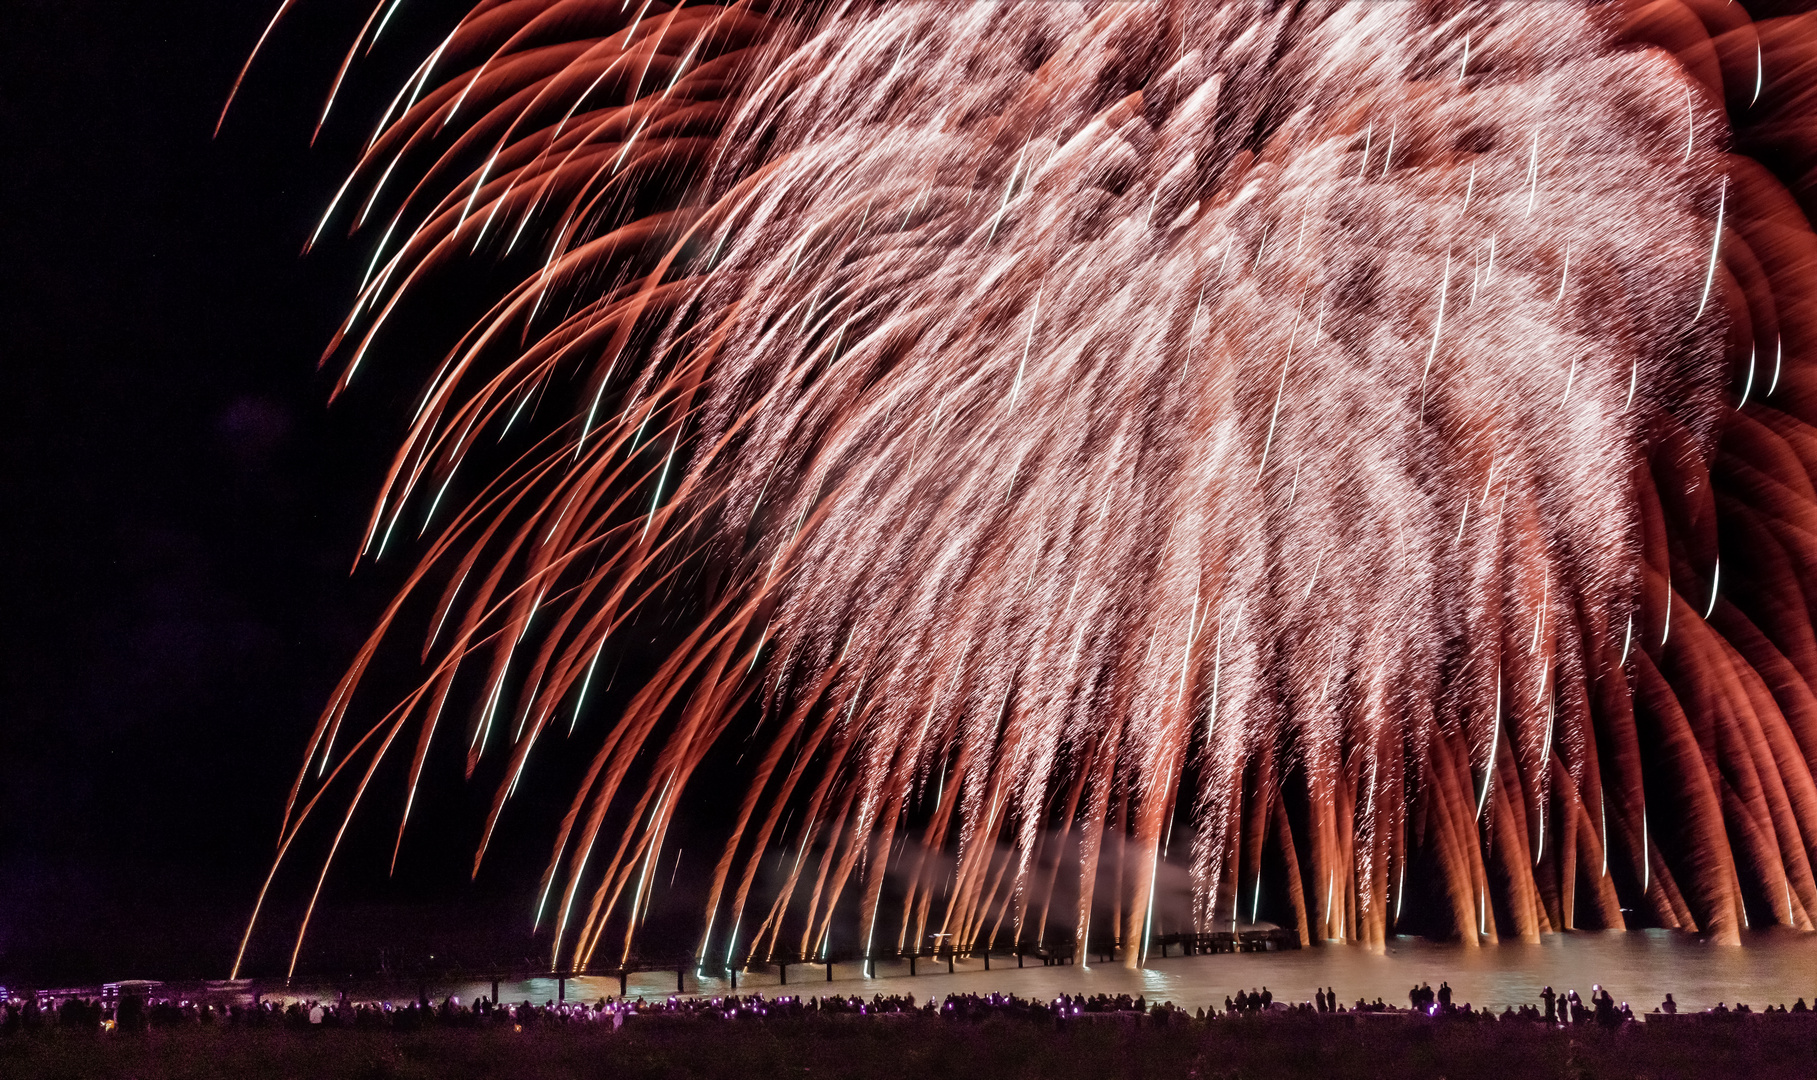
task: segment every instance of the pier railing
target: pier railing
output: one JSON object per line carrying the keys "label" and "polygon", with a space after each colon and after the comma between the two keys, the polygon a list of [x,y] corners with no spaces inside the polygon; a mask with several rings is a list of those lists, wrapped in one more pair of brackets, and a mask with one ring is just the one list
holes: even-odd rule
{"label": "pier railing", "polygon": [[[1082,960],[1112,963],[1124,952],[1122,942],[1097,939],[1081,951],[1074,942],[953,945],[868,955],[851,949],[809,953],[773,953],[730,965],[690,955],[654,955],[629,958],[622,963],[563,970],[512,964],[466,966],[465,971],[384,976],[391,982],[419,982],[418,996],[427,1003],[429,985],[454,979],[491,984],[491,1000],[499,1001],[501,983],[553,978],[557,985],[557,999],[565,1002],[570,979],[617,979],[620,997],[628,994],[631,975],[674,971],[677,994],[687,993],[688,976],[703,977],[726,980],[734,990],[740,978],[755,973],[775,972],[781,985],[799,984],[834,980],[835,967],[861,966],[864,978],[874,977],[879,963],[907,963],[910,976],[923,974],[922,967],[954,973],[960,963],[981,963],[984,971],[1013,962],[1015,967],[1072,965]],[[1294,930],[1277,929],[1236,932],[1164,934],[1149,938],[1146,954],[1149,958],[1300,949],[1302,943]],[[178,984],[130,982],[37,992],[37,996],[53,1001],[76,996],[110,1000],[124,993],[143,995],[176,991]],[[183,997],[260,997],[261,979],[181,985]]]}
{"label": "pier railing", "polygon": [[[931,964],[936,972],[943,964],[948,974],[956,972],[959,962],[981,962],[983,970],[990,971],[994,962],[1001,964],[1054,966],[1076,964],[1082,956],[1109,964],[1123,952],[1123,943],[1110,940],[1092,942],[1082,954],[1074,943],[942,946],[921,950],[868,955],[855,951],[773,954],[732,964],[710,962],[698,957],[673,957],[629,960],[625,964],[590,967],[584,970],[510,972],[493,975],[494,999],[500,981],[527,978],[557,979],[559,996],[565,1000],[565,981],[574,978],[618,978],[621,996],[627,992],[630,975],[674,970],[677,977],[677,993],[686,993],[686,975],[721,977],[735,990],[742,975],[775,971],[780,985],[790,985],[790,971],[797,968],[796,985],[802,984],[800,968],[833,982],[835,966],[861,965],[865,977],[874,977],[878,962],[907,962],[910,976],[922,974],[920,967]],[[1149,956],[1169,957],[1176,949],[1181,956],[1297,950],[1302,947],[1298,933],[1288,928],[1234,932],[1160,934],[1150,940]]]}

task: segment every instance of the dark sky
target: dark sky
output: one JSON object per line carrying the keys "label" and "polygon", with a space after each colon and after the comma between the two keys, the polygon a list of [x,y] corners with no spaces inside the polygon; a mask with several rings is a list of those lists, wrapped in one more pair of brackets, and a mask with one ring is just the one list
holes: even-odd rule
{"label": "dark sky", "polygon": [[[376,112],[375,99],[444,27],[417,20],[453,16],[435,4],[408,5],[319,145],[308,146],[314,113],[362,11],[343,0],[306,0],[270,43],[218,140],[210,134],[229,85],[277,0],[185,0],[157,5],[95,0],[11,0],[0,6],[0,404],[0,631],[0,982],[223,974],[275,841],[279,811],[310,724],[393,583],[383,572],[347,575],[367,508],[402,420],[398,401],[417,376],[408,370],[328,409],[328,380],[314,364],[355,284],[363,243],[338,243],[305,259],[298,251]],[[465,892],[434,875],[389,889],[354,872],[332,897],[344,917],[324,922],[324,950],[349,922],[459,923],[464,898],[516,900],[520,885]],[[408,902],[432,894],[441,904],[428,921]],[[362,943],[343,962],[355,966],[370,956]]]}

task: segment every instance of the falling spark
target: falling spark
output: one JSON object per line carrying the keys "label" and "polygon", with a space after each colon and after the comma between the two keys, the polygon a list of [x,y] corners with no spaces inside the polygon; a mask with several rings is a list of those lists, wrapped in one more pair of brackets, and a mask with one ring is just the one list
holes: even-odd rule
{"label": "falling spark", "polygon": [[1433,326],[1430,344],[1423,369],[1421,383],[1421,412],[1423,416],[1426,398],[1427,382],[1440,340],[1448,291],[1449,275],[1451,256],[1447,253],[1440,279],[1441,286]]}
{"label": "falling spark", "polygon": [[1726,175],[1722,179],[1719,197],[1718,213],[1713,233],[1709,260],[1702,293],[1695,318],[1700,318],[1707,305],[1714,279],[1714,274],[1718,263],[1726,202]]}
{"label": "falling spark", "polygon": [[1537,195],[1539,150],[1541,135],[1541,130],[1534,130],[1529,165],[1529,193],[1525,213],[1530,216],[1534,208]]}
{"label": "falling spark", "polygon": [[1019,397],[1039,318],[1041,295],[1037,292],[1031,315],[1023,352],[1011,393],[1009,406],[1013,411]]}
{"label": "falling spark", "polygon": [[1689,164],[1695,147],[1695,111],[1693,95],[1688,82],[1685,89],[1686,108],[1687,140],[1684,155],[1684,162]]}

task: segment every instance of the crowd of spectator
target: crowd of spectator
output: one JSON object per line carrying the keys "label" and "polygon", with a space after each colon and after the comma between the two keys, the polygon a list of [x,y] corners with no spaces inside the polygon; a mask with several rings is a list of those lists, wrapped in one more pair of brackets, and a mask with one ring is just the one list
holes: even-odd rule
{"label": "crowd of spectator", "polygon": [[[514,1030],[565,1024],[610,1025],[614,1030],[639,1017],[740,1020],[884,1017],[940,1019],[965,1022],[1004,1018],[1059,1025],[1111,1018],[1165,1025],[1195,1023],[1258,1015],[1389,1014],[1440,1019],[1619,1028],[1639,1020],[1626,1002],[1618,1003],[1605,987],[1594,986],[1587,1001],[1572,989],[1560,994],[1549,986],[1540,991],[1540,1003],[1506,1007],[1500,1013],[1454,1001],[1449,983],[1442,981],[1436,990],[1424,983],[1409,989],[1407,1008],[1391,1007],[1379,997],[1343,1005],[1334,988],[1320,988],[1311,1002],[1280,1002],[1266,986],[1225,997],[1223,1009],[1187,1011],[1168,1002],[1155,1003],[1125,994],[1063,995],[1046,1001],[1009,994],[954,994],[918,1002],[914,995],[839,996],[747,995],[603,998],[593,1003],[501,1003],[484,997],[467,1004],[452,996],[437,1004],[424,998],[408,1002],[333,1000],[262,1000],[241,1004],[126,994],[109,1001],[74,996],[52,999],[18,994],[0,1000],[0,1037],[48,1029],[137,1032],[152,1028],[207,1026],[242,1028],[344,1029],[507,1028]],[[1748,1005],[1722,1002],[1703,1013],[1711,1018],[1738,1018],[1754,1014]],[[1793,1006],[1768,1006],[1763,1014],[1815,1015],[1801,997]],[[1648,1019],[1677,1016],[1677,1004],[1669,993]]]}

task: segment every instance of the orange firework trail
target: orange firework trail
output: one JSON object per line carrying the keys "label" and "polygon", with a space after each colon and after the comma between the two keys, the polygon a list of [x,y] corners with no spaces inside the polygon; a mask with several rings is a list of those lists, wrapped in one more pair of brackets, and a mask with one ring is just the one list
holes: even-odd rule
{"label": "orange firework trail", "polygon": [[[403,87],[325,219],[379,236],[371,270],[329,355],[354,379],[401,300],[447,266],[476,258],[535,259],[434,371],[369,522],[367,552],[431,535],[421,560],[320,717],[285,818],[280,862],[312,816],[344,832],[384,759],[406,758],[405,820],[436,733],[507,758],[476,861],[538,742],[567,734],[632,620],[678,591],[693,598],[672,650],[608,728],[557,831],[541,893],[557,966],[615,963],[631,949],[667,830],[714,746],[748,737],[747,783],[710,882],[697,955],[714,965],[825,951],[835,933],[875,956],[946,934],[963,948],[1056,934],[1116,940],[1139,962],[1165,857],[1184,850],[1197,929],[1253,918],[1262,890],[1304,938],[1381,942],[1405,917],[1468,942],[1638,921],[1735,940],[1750,920],[1810,929],[1817,909],[1817,643],[1809,607],[1817,592],[1817,245],[1804,215],[1816,160],[1817,22],[1712,0],[1611,3],[1227,1],[660,4],[650,0],[503,0],[470,12]],[[352,720],[353,692],[415,597],[435,586],[419,687],[373,724]],[[527,448],[444,500],[466,458],[516,425]],[[1076,905],[1048,919],[1057,874],[1076,881]],[[783,880],[759,879],[794,822]],[[465,732],[442,714],[471,699]]]}

